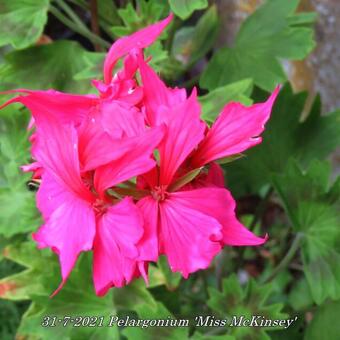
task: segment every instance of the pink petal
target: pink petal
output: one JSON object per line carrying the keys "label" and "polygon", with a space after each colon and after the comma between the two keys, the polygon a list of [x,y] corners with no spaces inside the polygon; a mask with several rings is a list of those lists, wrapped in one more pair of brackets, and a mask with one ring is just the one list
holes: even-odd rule
{"label": "pink petal", "polygon": [[84,172],[92,170],[116,160],[122,157],[137,145],[139,137],[116,139],[111,138],[107,133],[103,132],[95,135],[85,143],[84,142],[79,146],[81,146],[80,153],[81,170]]}
{"label": "pink petal", "polygon": [[205,125],[200,119],[200,106],[197,100],[196,91],[193,91],[192,95],[186,101],[171,109],[169,109],[169,116],[173,117],[169,121],[164,138],[159,147],[160,161],[160,185],[169,185],[178,169],[187,157],[204,137]]}
{"label": "pink petal", "polygon": [[27,130],[31,130],[34,126],[35,122],[33,116],[31,116],[29,123],[27,127]]}
{"label": "pink petal", "polygon": [[66,202],[70,201],[75,197],[71,192],[67,190],[56,181],[53,175],[52,175],[47,171],[43,171],[40,185],[36,196],[37,204],[38,208],[42,214],[44,219],[47,220],[53,213],[56,210]]}
{"label": "pink petal", "polygon": [[160,124],[169,122],[168,111],[166,110],[186,100],[186,89],[175,89],[167,88],[166,86],[151,67],[146,63],[141,56],[139,60],[141,78],[143,83],[144,101],[146,108],[146,114],[148,122],[151,126],[160,125]]}
{"label": "pink petal", "polygon": [[233,155],[241,152],[261,142],[259,135],[263,132],[265,124],[269,118],[271,113],[272,107],[279,91],[278,86],[266,102],[257,104],[247,107],[239,103],[233,102],[226,105],[220,115],[207,134],[205,138],[194,155],[192,161],[193,167],[199,167],[212,161]]}
{"label": "pink petal", "polygon": [[144,233],[141,239],[138,244],[138,248],[140,253],[139,260],[146,261],[157,261],[159,253],[158,244],[158,237],[157,233],[158,227],[158,202],[154,200],[150,195],[138,201],[137,206],[143,216],[144,222]]}
{"label": "pink petal", "polygon": [[136,271],[138,252],[136,245],[143,233],[143,220],[141,215],[131,198],[125,198],[124,200],[108,209],[98,220],[97,231],[94,244],[93,278],[97,295],[105,295],[108,289],[113,286],[120,287],[131,281]]}
{"label": "pink petal", "polygon": [[20,95],[11,99],[0,107],[0,109],[12,103],[20,103],[26,106],[31,112],[36,121],[37,116],[50,116],[55,118],[58,122],[65,123],[71,123],[79,124],[88,113],[92,107],[96,105],[97,99],[91,95],[76,95],[59,92],[54,90],[40,91],[34,91],[24,89],[20,89],[7,92],[14,93],[23,93],[26,95]]}
{"label": "pink petal", "polygon": [[260,245],[264,243],[267,238],[258,237],[250,231],[238,221],[235,215],[235,202],[230,193],[227,189],[217,188],[209,187],[211,188],[203,188],[190,191],[184,191],[171,193],[171,196],[176,198],[177,202],[191,209],[196,209],[202,213],[215,218],[223,227],[223,243],[227,245],[237,246],[256,245]]}
{"label": "pink petal", "polygon": [[58,197],[54,197],[56,209],[52,212],[50,206],[46,206],[42,209],[44,213],[50,215],[46,223],[32,236],[40,248],[49,247],[58,254],[61,266],[62,282],[58,289],[53,293],[55,294],[60,290],[66,281],[75,263],[80,252],[91,250],[95,233],[95,218],[94,213],[90,204],[67,192],[63,196],[60,192]]}
{"label": "pink petal", "polygon": [[206,178],[204,179],[205,185],[206,186],[210,184],[210,185],[219,187],[224,188],[225,184],[224,175],[222,167],[218,164],[214,162],[213,161],[210,165]]}
{"label": "pink petal", "polygon": [[153,188],[158,185],[159,171],[159,170],[158,166],[155,166],[149,171],[142,175],[138,176],[136,182],[136,186],[137,188],[142,190],[144,189],[149,190],[147,189]]}
{"label": "pink petal", "polygon": [[213,187],[217,187],[224,188],[225,186],[224,175],[222,167],[218,164],[214,162],[210,163],[208,171],[203,170],[194,180],[182,187],[181,187],[179,191],[187,191],[202,188]]}
{"label": "pink petal", "polygon": [[116,73],[111,83],[107,84],[97,81],[93,81],[94,85],[97,87],[100,92],[101,98],[116,99],[134,105],[139,105],[143,98],[143,91],[141,87],[137,83],[135,78],[135,74],[138,68],[138,56],[142,52],[138,49],[132,49],[125,58],[123,68]]}
{"label": "pink petal", "polygon": [[172,13],[167,18],[161,21],[140,30],[130,35],[119,39],[112,45],[108,53],[104,63],[104,80],[106,84],[110,83],[112,78],[112,72],[117,61],[126,54],[130,51],[135,48],[139,48],[140,49],[145,48],[152,44],[158,37],[173,18]]}
{"label": "pink petal", "polygon": [[58,124],[52,119],[44,117],[41,121],[41,128],[38,133],[36,144],[33,151],[32,151],[35,158],[41,164],[43,168],[48,169],[48,171],[64,189],[74,193],[78,197],[89,201],[93,201],[93,197],[89,190],[85,186],[81,179],[80,174],[78,151],[78,138],[77,133],[74,127],[70,125],[62,125]]}
{"label": "pink petal", "polygon": [[117,136],[117,131],[122,132],[124,136],[132,137],[141,134],[145,129],[144,117],[141,112],[134,107],[124,102],[113,101],[106,100],[101,103],[100,108],[100,115],[101,123],[106,131],[113,136]]}
{"label": "pink petal", "polygon": [[171,194],[171,196],[160,204],[160,232],[161,252],[167,255],[168,260],[171,270],[181,272],[186,279],[189,274],[200,269],[204,269],[208,267],[214,257],[221,249],[220,242],[212,241],[221,235],[221,226],[216,219],[201,212],[196,208],[192,209],[183,204],[176,196]]}
{"label": "pink petal", "polygon": [[83,171],[91,170],[99,166],[104,165],[120,157],[136,145],[139,137],[135,137],[145,133],[145,125],[143,115],[135,108],[125,103],[109,100],[105,100],[85,119],[79,129],[79,153]]}
{"label": "pink petal", "polygon": [[41,165],[37,162],[33,162],[33,163],[20,166],[20,169],[24,172],[32,172],[36,173],[40,171],[41,169]]}
{"label": "pink petal", "polygon": [[163,137],[164,131],[163,127],[157,127],[146,131],[144,134],[138,137],[134,138],[135,143],[122,157],[96,169],[94,180],[94,185],[97,191],[102,194],[107,189],[122,182],[144,173],[151,169],[155,165],[155,161],[151,157],[153,151],[160,142]]}
{"label": "pink petal", "polygon": [[79,128],[80,140],[86,143],[97,133],[107,132],[112,138],[121,138],[124,136],[132,137],[141,134],[145,129],[144,116],[136,107],[124,102],[110,99],[110,100],[105,99],[90,112],[87,117],[83,120],[82,124]]}

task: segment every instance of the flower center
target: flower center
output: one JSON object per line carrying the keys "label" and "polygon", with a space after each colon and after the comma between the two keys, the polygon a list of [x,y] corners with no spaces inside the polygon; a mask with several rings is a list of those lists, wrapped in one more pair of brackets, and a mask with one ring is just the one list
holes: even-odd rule
{"label": "flower center", "polygon": [[94,210],[97,215],[102,215],[106,212],[109,205],[106,201],[105,203],[102,199],[97,198],[93,205],[92,205]]}
{"label": "flower center", "polygon": [[156,186],[151,190],[151,194],[155,200],[160,201],[164,201],[168,196],[168,192],[166,190],[166,186],[162,186],[164,185],[160,186]]}

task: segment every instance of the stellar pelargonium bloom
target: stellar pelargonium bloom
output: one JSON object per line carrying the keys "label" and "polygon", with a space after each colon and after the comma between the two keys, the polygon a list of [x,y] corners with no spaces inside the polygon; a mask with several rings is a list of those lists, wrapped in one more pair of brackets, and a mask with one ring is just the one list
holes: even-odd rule
{"label": "stellar pelargonium bloom", "polygon": [[[165,19],[117,41],[111,46],[104,63],[104,81],[93,80],[92,84],[98,89],[98,95],[79,95],[63,93],[52,90],[44,91],[18,90],[8,91],[21,94],[2,105],[21,103],[30,109],[32,116],[30,127],[36,129],[30,138],[33,163],[23,166],[23,171],[33,171],[33,177],[41,182],[37,195],[37,204],[45,223],[32,237],[40,248],[48,247],[58,255],[61,267],[62,281],[56,292],[64,285],[73,268],[80,253],[93,250],[93,280],[97,295],[104,295],[111,286],[122,287],[141,274],[147,282],[148,263],[157,261],[159,255],[166,255],[172,271],[180,272],[185,278],[191,273],[207,267],[225,245],[242,246],[263,244],[267,238],[256,236],[239,222],[235,215],[235,203],[229,191],[224,187],[223,172],[216,160],[238,154],[261,142],[261,136],[279,90],[275,90],[266,102],[246,107],[239,103],[228,103],[210,128],[200,117],[201,111],[195,88],[189,97],[184,89],[168,88],[144,59],[143,50],[155,41],[172,19],[172,14]],[[123,57],[123,67],[113,76],[114,66]]]}

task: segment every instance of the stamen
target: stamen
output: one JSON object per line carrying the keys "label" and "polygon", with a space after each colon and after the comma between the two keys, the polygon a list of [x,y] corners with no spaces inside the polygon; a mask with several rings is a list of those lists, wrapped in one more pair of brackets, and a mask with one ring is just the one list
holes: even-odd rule
{"label": "stamen", "polygon": [[109,204],[101,199],[97,198],[93,205],[92,205],[94,210],[97,215],[102,215],[107,211]]}
{"label": "stamen", "polygon": [[168,196],[168,192],[166,190],[167,187],[162,185],[163,186],[158,186],[154,187],[151,193],[154,199],[158,201],[164,201]]}

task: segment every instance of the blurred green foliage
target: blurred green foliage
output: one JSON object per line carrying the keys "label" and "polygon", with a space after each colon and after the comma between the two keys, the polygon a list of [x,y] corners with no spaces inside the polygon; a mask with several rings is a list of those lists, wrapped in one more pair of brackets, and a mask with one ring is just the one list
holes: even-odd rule
{"label": "blurred green foliage", "polygon": [[[56,256],[49,251],[38,251],[29,234],[39,226],[40,220],[34,202],[34,194],[27,189],[26,183],[30,176],[20,173],[19,166],[29,162],[28,113],[16,105],[0,111],[0,339],[12,339],[16,333],[18,339],[226,339],[338,339],[340,332],[336,318],[340,311],[340,246],[339,199],[340,181],[332,178],[328,156],[339,146],[340,132],[339,111],[321,116],[320,97],[316,98],[308,116],[302,120],[301,114],[306,104],[306,93],[294,93],[287,82],[282,89],[263,137],[263,143],[247,152],[244,157],[224,165],[228,187],[238,199],[239,215],[243,222],[260,233],[268,232],[270,239],[264,247],[243,249],[226,248],[209,269],[194,274],[185,281],[168,269],[165,257],[151,267],[149,288],[140,279],[125,288],[114,289],[103,298],[96,297],[92,288],[90,254],[83,254],[65,287],[54,299],[48,298],[61,281]],[[176,0],[148,1],[144,0],[115,2],[106,0],[98,1],[98,15],[102,38],[94,37],[88,26],[89,2],[81,0],[0,0],[0,91],[18,88],[47,89],[83,93],[90,92],[89,79],[101,79],[104,48],[114,39],[133,32],[164,17],[170,10],[176,14],[175,20],[157,43],[147,49],[146,54],[152,56],[152,65],[170,84],[188,88],[198,87],[203,111],[202,116],[210,125],[227,101],[240,101],[247,105],[264,99],[278,83],[285,83],[287,78],[281,60],[302,60],[314,49],[313,28],[315,14],[295,12],[300,1],[268,0],[244,21],[236,37],[233,47],[216,48],[220,19],[216,5],[205,0],[181,1]],[[217,319],[238,315],[261,315],[272,319],[299,318],[288,330],[261,327],[247,328],[209,327],[159,328],[108,327],[100,328],[61,326],[42,328],[43,316],[129,316],[133,318],[193,318],[198,315],[214,315]],[[56,36],[53,41],[45,45],[36,45],[43,32],[52,30]],[[102,46],[96,51],[91,47],[96,44]],[[2,95],[1,103],[9,96]]]}

